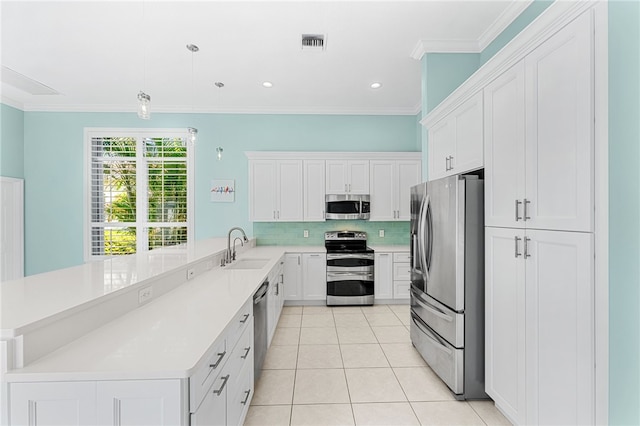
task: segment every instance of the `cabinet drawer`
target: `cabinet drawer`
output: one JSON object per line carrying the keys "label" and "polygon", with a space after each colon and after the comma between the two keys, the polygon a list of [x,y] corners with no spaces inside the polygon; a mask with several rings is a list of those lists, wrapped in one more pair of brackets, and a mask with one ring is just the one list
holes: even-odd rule
{"label": "cabinet drawer", "polygon": [[403,262],[410,263],[410,253],[408,252],[395,252],[397,253],[393,253],[393,261],[396,262]]}
{"label": "cabinet drawer", "polygon": [[231,389],[238,382],[240,371],[242,370],[248,365],[253,368],[254,351],[253,330],[253,326],[250,326],[244,331],[235,348],[231,353],[225,369],[225,372],[230,375],[229,384]]}
{"label": "cabinet drawer", "polygon": [[230,323],[227,329],[227,350],[231,351],[235,348],[236,344],[244,332],[253,321],[252,311],[253,309],[253,301],[251,297],[240,310]]}
{"label": "cabinet drawer", "polygon": [[190,411],[195,412],[206,394],[211,385],[224,366],[229,356],[226,349],[226,341],[222,336],[214,345],[210,353],[205,364],[198,369],[189,379],[190,395]]}
{"label": "cabinet drawer", "polygon": [[401,262],[403,263],[394,262],[393,277],[394,280],[403,280],[407,281],[411,279],[410,262]]}
{"label": "cabinet drawer", "polygon": [[393,295],[394,299],[410,299],[410,281],[394,281],[393,286]]}
{"label": "cabinet drawer", "polygon": [[254,391],[253,368],[252,364],[250,365],[245,365],[241,371],[239,379],[237,383],[233,388],[229,388],[229,392],[227,400],[227,425],[233,426],[242,424],[248,410]]}

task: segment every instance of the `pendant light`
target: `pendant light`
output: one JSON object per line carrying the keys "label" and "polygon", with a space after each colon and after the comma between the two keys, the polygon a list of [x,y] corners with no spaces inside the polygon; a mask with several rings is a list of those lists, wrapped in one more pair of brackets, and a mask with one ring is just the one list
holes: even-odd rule
{"label": "pendant light", "polygon": [[[137,114],[139,118],[147,120],[150,119],[150,105],[151,97],[141,89],[137,96],[138,101]],[[146,85],[146,42],[143,48],[143,89]],[[142,28],[144,33],[145,23],[145,4],[143,0],[142,5]],[[146,37],[143,38],[146,40]]]}
{"label": "pendant light", "polygon": [[[189,44],[185,46],[191,53],[191,110],[193,115],[194,105],[194,54],[199,51],[198,45],[193,44]],[[190,127],[188,129],[189,136],[189,140],[192,145],[195,144],[198,131],[196,128]]]}

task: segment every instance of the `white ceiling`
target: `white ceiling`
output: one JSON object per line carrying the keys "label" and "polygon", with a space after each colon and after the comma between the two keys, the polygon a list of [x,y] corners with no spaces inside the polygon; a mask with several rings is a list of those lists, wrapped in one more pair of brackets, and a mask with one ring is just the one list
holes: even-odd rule
{"label": "white ceiling", "polygon": [[[2,101],[25,110],[60,111],[135,111],[137,93],[142,90],[151,95],[153,112],[209,112],[415,114],[420,110],[420,62],[410,56],[418,45],[436,46],[452,42],[480,49],[491,41],[531,1],[301,1],[69,1],[3,1],[1,5]],[[299,39],[303,33],[326,34],[326,50],[322,52],[302,52]],[[60,94],[33,95],[15,87],[28,81],[10,70],[53,89]],[[194,55],[184,47],[192,42],[201,50]],[[382,88],[375,90],[368,86],[375,81],[382,82]],[[266,79],[275,85],[268,90],[261,86]],[[223,88],[214,87],[216,80],[225,83]]]}

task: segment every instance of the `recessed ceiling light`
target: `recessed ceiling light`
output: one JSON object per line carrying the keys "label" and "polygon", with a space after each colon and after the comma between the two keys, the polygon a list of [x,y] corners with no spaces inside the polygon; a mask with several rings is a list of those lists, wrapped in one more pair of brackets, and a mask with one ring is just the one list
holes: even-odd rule
{"label": "recessed ceiling light", "polygon": [[273,87],[273,83],[272,83],[268,81],[265,81],[262,83],[263,87],[268,88],[269,88]]}
{"label": "recessed ceiling light", "polygon": [[223,82],[214,82],[214,85],[219,88],[221,88],[225,86]]}
{"label": "recessed ceiling light", "polygon": [[373,82],[375,83],[371,83],[370,87],[373,89],[377,89],[381,87],[382,87],[382,83],[378,82]]}

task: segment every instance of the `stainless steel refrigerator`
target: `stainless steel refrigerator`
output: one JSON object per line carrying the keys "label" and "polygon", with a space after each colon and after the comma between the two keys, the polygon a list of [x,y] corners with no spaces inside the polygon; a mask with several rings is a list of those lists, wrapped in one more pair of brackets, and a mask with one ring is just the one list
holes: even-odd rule
{"label": "stainless steel refrigerator", "polygon": [[413,344],[431,368],[449,387],[457,399],[481,399],[488,398],[484,390],[484,209],[483,205],[484,181],[478,175],[457,175],[417,185],[411,188],[411,320],[410,333]]}

